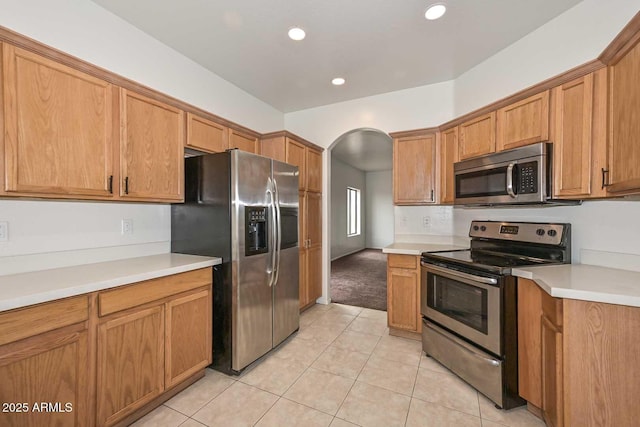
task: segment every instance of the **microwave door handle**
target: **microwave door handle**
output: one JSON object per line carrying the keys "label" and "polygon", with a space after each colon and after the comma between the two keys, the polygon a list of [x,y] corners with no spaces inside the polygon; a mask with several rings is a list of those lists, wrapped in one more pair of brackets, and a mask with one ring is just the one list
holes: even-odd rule
{"label": "microwave door handle", "polygon": [[506,190],[509,196],[513,198],[516,198],[517,196],[514,190],[513,179],[513,172],[515,165],[515,163],[510,163],[507,168],[506,177]]}

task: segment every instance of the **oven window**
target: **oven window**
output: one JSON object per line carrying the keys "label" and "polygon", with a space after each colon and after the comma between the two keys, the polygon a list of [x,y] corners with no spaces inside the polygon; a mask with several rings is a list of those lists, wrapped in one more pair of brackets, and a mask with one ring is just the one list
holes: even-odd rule
{"label": "oven window", "polygon": [[456,198],[477,197],[499,195],[506,195],[506,182],[507,166],[487,170],[460,174],[456,176],[456,186]]}
{"label": "oven window", "polygon": [[436,275],[430,273],[431,283],[431,296],[428,300],[428,306],[437,311],[486,335],[488,331],[487,313],[488,301],[488,294],[487,290],[446,278]]}

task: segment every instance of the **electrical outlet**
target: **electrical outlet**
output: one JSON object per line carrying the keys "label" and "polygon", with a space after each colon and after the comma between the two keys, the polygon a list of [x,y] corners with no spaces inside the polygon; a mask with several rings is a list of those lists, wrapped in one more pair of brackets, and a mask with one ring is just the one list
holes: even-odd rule
{"label": "electrical outlet", "polygon": [[122,219],[121,224],[121,234],[124,235],[132,235],[133,233],[133,220],[131,219]]}
{"label": "electrical outlet", "polygon": [[430,216],[423,216],[423,228],[425,229],[429,229],[431,225],[431,220]]}
{"label": "electrical outlet", "polygon": [[0,222],[0,242],[4,242],[8,241],[8,222],[4,221],[5,222]]}

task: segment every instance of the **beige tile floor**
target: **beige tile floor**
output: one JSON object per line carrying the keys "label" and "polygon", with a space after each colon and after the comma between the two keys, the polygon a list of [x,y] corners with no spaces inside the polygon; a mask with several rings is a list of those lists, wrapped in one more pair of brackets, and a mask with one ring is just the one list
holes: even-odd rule
{"label": "beige tile floor", "polygon": [[134,424],[135,427],[260,426],[330,426],[334,427],[375,426],[530,427],[542,427],[544,423],[529,413],[524,407],[506,411],[497,410],[491,402],[438,363],[422,354],[420,342],[387,335],[386,312],[336,304],[315,306],[301,314],[300,331],[277,349],[237,377],[232,377],[207,369],[205,377]]}

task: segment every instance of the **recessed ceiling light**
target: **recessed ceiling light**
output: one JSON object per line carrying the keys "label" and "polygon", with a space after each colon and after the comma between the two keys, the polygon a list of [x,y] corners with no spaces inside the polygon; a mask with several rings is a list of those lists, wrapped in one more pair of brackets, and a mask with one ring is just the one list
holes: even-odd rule
{"label": "recessed ceiling light", "polygon": [[434,4],[430,6],[426,10],[425,14],[425,18],[429,20],[435,20],[441,17],[445,14],[446,10],[446,6],[443,4]]}
{"label": "recessed ceiling light", "polygon": [[304,39],[306,35],[305,31],[302,29],[297,27],[293,27],[295,28],[291,28],[288,32],[288,35],[292,40],[299,41]]}
{"label": "recessed ceiling light", "polygon": [[340,77],[338,77],[331,80],[332,84],[337,86],[342,85],[345,83],[345,79]]}

